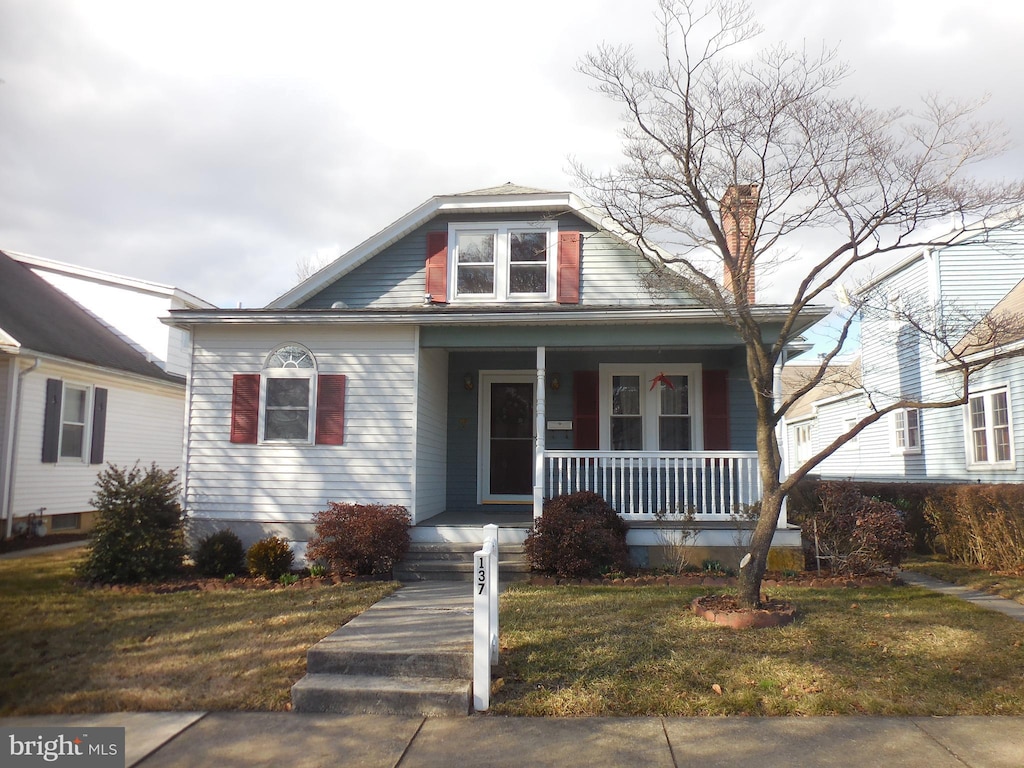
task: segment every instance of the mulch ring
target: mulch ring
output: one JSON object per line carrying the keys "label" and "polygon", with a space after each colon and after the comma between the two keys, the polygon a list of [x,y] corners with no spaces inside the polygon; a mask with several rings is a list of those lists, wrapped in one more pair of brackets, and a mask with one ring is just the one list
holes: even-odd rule
{"label": "mulch ring", "polygon": [[[724,587],[737,586],[738,578],[720,575],[696,573],[679,575],[643,574],[628,577],[583,579],[569,579],[540,575],[532,575],[527,583],[538,586],[569,585],[600,586],[661,586],[692,587],[701,586]],[[763,588],[784,586],[832,588],[837,587],[855,588],[885,586],[901,586],[905,583],[899,577],[883,574],[856,577],[846,576],[834,576],[828,573],[804,572],[794,575],[767,573],[762,583]]]}
{"label": "mulch ring", "polygon": [[749,609],[742,606],[735,595],[705,595],[694,599],[691,603],[691,608],[696,615],[714,624],[734,629],[758,629],[784,626],[792,622],[796,616],[796,608],[793,603],[765,597],[757,609]]}

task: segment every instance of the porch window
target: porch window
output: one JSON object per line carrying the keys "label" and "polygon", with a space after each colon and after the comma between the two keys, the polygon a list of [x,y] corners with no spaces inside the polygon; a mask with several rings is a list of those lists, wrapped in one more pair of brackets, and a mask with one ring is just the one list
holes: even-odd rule
{"label": "porch window", "polygon": [[910,453],[920,453],[921,447],[920,413],[918,409],[905,409],[892,412],[890,419],[890,440],[891,452],[895,454]]}
{"label": "porch window", "polygon": [[703,444],[699,414],[701,374],[699,365],[676,365],[667,367],[621,368],[617,366],[601,366],[601,446],[607,450],[630,451],[685,451],[697,449]]}
{"label": "porch window", "polygon": [[448,241],[451,251],[449,261],[453,271],[450,282],[455,288],[455,300],[530,301],[548,301],[554,298],[558,233],[556,221],[508,222],[473,224],[450,224]]}
{"label": "porch window", "polygon": [[970,464],[979,466],[1008,465],[1013,462],[1012,432],[1010,420],[1008,387],[972,395],[969,399],[966,412],[968,439],[968,456]]}

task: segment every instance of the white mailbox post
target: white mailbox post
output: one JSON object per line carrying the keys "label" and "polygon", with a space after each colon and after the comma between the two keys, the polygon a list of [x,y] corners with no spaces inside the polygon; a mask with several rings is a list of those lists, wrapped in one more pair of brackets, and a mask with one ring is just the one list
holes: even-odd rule
{"label": "white mailbox post", "polygon": [[473,666],[474,670],[473,689],[473,703],[475,711],[486,711],[489,707],[489,698],[491,679],[491,668],[498,660],[498,638],[499,634],[498,619],[498,564],[499,560],[498,543],[498,525],[491,524],[484,527],[484,541],[482,549],[474,553],[473,588]]}

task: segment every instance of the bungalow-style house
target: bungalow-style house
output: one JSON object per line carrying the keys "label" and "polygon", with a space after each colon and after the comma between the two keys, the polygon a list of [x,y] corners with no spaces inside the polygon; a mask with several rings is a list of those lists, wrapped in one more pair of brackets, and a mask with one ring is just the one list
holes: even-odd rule
{"label": "bungalow-style house", "polygon": [[[207,303],[168,288],[0,250],[0,530],[3,539],[33,528],[57,533],[84,531],[91,527],[94,510],[90,503],[98,474],[107,462],[123,466],[156,464],[166,469],[182,467],[185,379],[171,371],[183,369],[187,356],[179,355],[181,329],[170,335],[158,319],[154,301],[163,303],[164,312],[172,306],[211,307]],[[123,327],[113,328],[68,294],[105,296],[109,312],[120,315]],[[144,350],[127,336],[137,332],[143,341],[159,339],[158,329],[164,328],[162,348]]]}
{"label": "bungalow-style house", "polygon": [[[414,541],[479,541],[479,526],[494,521],[507,528],[502,540],[521,541],[546,498],[586,488],[601,494],[633,525],[628,541],[638,549],[659,544],[659,523],[693,512],[702,527],[698,546],[733,546],[735,517],[759,499],[753,406],[740,339],[714,313],[684,294],[653,297],[643,285],[654,269],[638,249],[573,194],[510,185],[431,198],[262,309],[176,311],[169,322],[191,331],[194,345],[188,399],[186,505],[194,524],[209,530],[231,526],[247,543],[270,534],[283,535],[300,550],[312,531],[311,516],[330,501],[405,505],[412,516]],[[799,535],[781,521],[775,545],[799,549]],[[758,309],[769,329],[782,310],[767,304]],[[818,310],[808,312],[807,326],[822,316]]]}
{"label": "bungalow-style house", "polygon": [[[940,482],[1024,482],[1024,464],[1018,456],[1024,441],[1024,230],[1020,226],[996,225],[962,236],[948,246],[916,251],[864,287],[892,308],[926,308],[935,323],[962,328],[952,337],[953,349],[936,345],[914,330],[903,311],[865,313],[861,321],[861,347],[856,361],[833,372],[831,380],[797,402],[786,418],[786,452],[790,468],[817,452],[876,407],[888,405],[897,398],[924,401],[951,400],[962,393],[962,376],[954,366],[955,356],[973,364],[990,362],[969,377],[968,404],[941,409],[896,410],[869,427],[821,463],[814,472],[826,479],[933,481]],[[1003,330],[997,337],[978,331],[999,324]],[[787,379],[799,378],[799,363],[788,367]]]}

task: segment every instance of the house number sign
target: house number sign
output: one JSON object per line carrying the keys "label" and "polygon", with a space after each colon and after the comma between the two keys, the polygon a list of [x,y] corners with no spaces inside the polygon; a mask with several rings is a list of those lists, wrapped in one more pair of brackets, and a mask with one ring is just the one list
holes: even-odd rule
{"label": "house number sign", "polygon": [[487,584],[487,569],[484,557],[477,557],[477,564],[476,580],[477,584],[477,595],[484,595]]}

